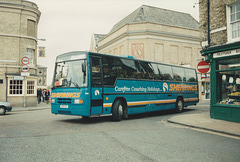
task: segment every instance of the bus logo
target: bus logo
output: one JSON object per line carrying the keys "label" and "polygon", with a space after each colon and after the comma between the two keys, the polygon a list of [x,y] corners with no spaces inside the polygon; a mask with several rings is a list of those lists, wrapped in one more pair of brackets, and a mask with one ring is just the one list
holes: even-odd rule
{"label": "bus logo", "polygon": [[99,90],[95,90],[95,96],[99,95],[100,94]]}
{"label": "bus logo", "polygon": [[163,90],[164,92],[168,91],[168,84],[167,83],[163,83]]}

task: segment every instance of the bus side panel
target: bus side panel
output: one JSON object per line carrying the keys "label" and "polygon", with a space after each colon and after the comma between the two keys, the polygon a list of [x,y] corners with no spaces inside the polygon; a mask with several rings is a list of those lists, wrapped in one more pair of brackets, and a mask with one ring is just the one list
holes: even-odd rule
{"label": "bus side panel", "polygon": [[104,110],[104,114],[110,113],[111,106],[116,98],[123,98],[127,101],[128,107],[128,114],[136,114],[154,111],[166,110],[171,109],[175,109],[176,103],[178,97],[183,97],[185,106],[194,105],[198,102],[198,92],[196,88],[197,84],[195,83],[170,82],[159,82],[145,81],[123,80],[117,80],[115,87],[104,88],[104,93],[107,94],[104,98],[104,103],[105,105]]}

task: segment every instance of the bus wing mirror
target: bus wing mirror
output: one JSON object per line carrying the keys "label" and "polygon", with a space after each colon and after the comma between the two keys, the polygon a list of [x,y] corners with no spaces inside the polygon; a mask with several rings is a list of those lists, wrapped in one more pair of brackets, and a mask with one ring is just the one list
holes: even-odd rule
{"label": "bus wing mirror", "polygon": [[82,71],[85,75],[86,71],[86,63],[85,61],[82,65]]}

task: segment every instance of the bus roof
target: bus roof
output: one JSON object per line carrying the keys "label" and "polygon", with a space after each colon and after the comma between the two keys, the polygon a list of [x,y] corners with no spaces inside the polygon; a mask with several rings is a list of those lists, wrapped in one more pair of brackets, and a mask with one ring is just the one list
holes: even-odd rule
{"label": "bus roof", "polygon": [[176,65],[169,64],[157,62],[149,61],[145,60],[141,60],[136,58],[132,56],[126,55],[118,56],[106,54],[98,53],[87,51],[74,51],[65,53],[62,54],[57,56],[56,58],[56,62],[68,61],[72,60],[81,59],[85,59],[87,58],[87,54],[92,55],[104,56],[115,57],[124,59],[128,59],[132,60],[141,61],[145,62],[154,63],[165,65],[177,67],[189,69],[194,69],[196,68],[187,67]]}

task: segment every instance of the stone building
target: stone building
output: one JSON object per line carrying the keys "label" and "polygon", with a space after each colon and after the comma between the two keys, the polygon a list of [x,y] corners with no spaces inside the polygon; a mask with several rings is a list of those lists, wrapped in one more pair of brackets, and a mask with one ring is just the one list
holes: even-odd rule
{"label": "stone building", "polygon": [[10,102],[14,107],[19,106],[31,106],[36,105],[37,101],[36,100],[37,72],[37,30],[38,24],[40,17],[40,12],[36,4],[28,1],[22,0],[0,0],[0,64],[0,100]]}
{"label": "stone building", "polygon": [[90,51],[115,55],[130,55],[140,59],[183,66],[196,68],[198,63],[201,59],[200,50],[202,49],[200,45],[199,26],[198,22],[189,14],[180,12],[173,11],[155,7],[143,5],[122,20],[115,24],[109,33],[105,35],[101,34],[94,34],[92,37]]}
{"label": "stone building", "polygon": [[197,59],[202,57],[198,55],[201,48],[199,43],[200,39],[199,34],[199,29],[198,22],[189,14],[168,10],[150,6],[143,5],[132,13],[116,24],[113,27],[109,33],[105,35],[101,35],[95,34],[93,36],[90,50],[96,52],[108,54],[119,55],[131,55],[141,59],[160,62],[186,66],[193,67],[197,67]]}
{"label": "stone building", "polygon": [[44,67],[40,65],[37,65],[37,74],[38,78],[37,87],[43,89],[47,89],[47,67]]}
{"label": "stone building", "polygon": [[211,109],[210,114],[211,118],[213,118],[231,121],[240,122],[240,1],[238,0],[199,0],[200,24],[200,34],[202,47],[204,48],[201,52],[206,61],[210,62],[211,70]]}

